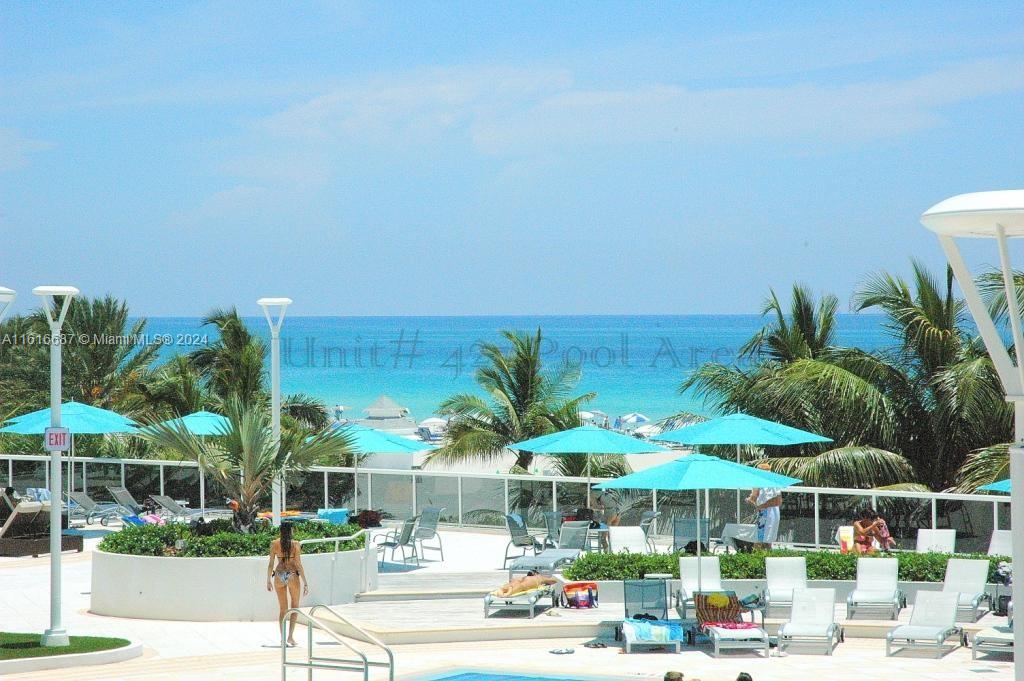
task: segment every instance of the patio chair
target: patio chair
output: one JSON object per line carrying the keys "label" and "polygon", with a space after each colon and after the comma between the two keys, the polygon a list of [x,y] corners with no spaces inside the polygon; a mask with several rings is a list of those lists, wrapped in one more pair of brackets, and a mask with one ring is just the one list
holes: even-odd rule
{"label": "patio chair", "polygon": [[757,524],[726,523],[722,530],[721,537],[721,543],[727,553],[730,549],[734,552],[749,552],[751,547],[757,543]]}
{"label": "patio chair", "polygon": [[563,517],[561,512],[551,511],[543,513],[547,533],[543,540],[543,547],[558,548],[558,539]]}
{"label": "patio chair", "polygon": [[941,553],[955,553],[956,529],[919,529],[918,532],[915,551],[918,553],[936,552]]}
{"label": "patio chair", "polygon": [[650,548],[642,529],[638,526],[612,526],[608,528],[609,530],[609,542],[611,551],[617,553],[631,553],[646,554],[650,553]]}
{"label": "patio chair", "polygon": [[709,548],[709,518],[700,518],[700,533],[698,538],[698,520],[690,518],[673,518],[673,541],[672,552],[679,552],[686,551],[688,546],[692,543],[696,543],[699,540],[705,548]]}
{"label": "patio chair", "polygon": [[[387,532],[377,546],[380,553],[379,566],[382,567],[384,563],[384,552],[390,549],[392,563],[394,560],[395,551],[400,549],[402,556],[402,564],[407,565],[409,557],[413,558],[417,566],[420,566],[417,550],[417,545],[414,534],[418,518],[414,517],[403,522],[400,530],[394,529]],[[410,553],[407,557],[406,548],[410,549]]]}
{"label": "patio chair", "polygon": [[734,649],[763,651],[765,658],[770,656],[770,643],[768,635],[764,628],[743,620],[743,614],[751,611],[743,607],[734,591],[700,591],[694,594],[694,603],[697,620],[697,634],[703,634],[709,637],[713,647],[713,656],[718,658],[722,649]]}
{"label": "patio chair", "polygon": [[[679,557],[680,590],[676,593],[676,609],[680,619],[686,620],[687,604],[693,603],[693,595],[699,591],[722,591],[720,564],[718,556],[704,556],[699,558],[693,557]],[[698,585],[698,559],[700,562],[700,582]]]}
{"label": "patio chair", "polygon": [[[444,561],[444,556],[442,540],[437,530],[441,514],[447,509],[444,507],[424,507],[420,515],[414,534],[415,539],[419,545],[419,555],[425,558],[426,551],[439,551],[441,561]],[[437,546],[427,545],[423,542],[435,539],[437,542]]]}
{"label": "patio chair", "polygon": [[886,635],[886,656],[890,656],[898,650],[907,649],[935,648],[936,658],[942,658],[946,642],[949,638],[959,635],[961,645],[963,637],[962,629],[956,625],[955,620],[958,607],[958,599],[955,593],[918,591],[909,623],[895,628]]}
{"label": "patio chair", "polygon": [[[509,561],[525,556],[528,549],[536,555],[542,546],[535,536],[530,534],[523,518],[518,514],[510,513],[505,515],[506,525],[510,536],[510,540],[506,547],[503,568],[507,566]],[[517,556],[508,552],[514,548],[522,548],[522,553]]]}
{"label": "patio chair", "polygon": [[132,494],[124,487],[113,487],[109,486],[106,488],[116,503],[128,510],[131,514],[138,515],[145,512],[144,507],[136,501]]}
{"label": "patio chair", "polygon": [[1012,556],[1012,530],[993,530],[988,550],[988,555],[993,556]]}
{"label": "patio chair", "polygon": [[555,607],[558,596],[561,591],[562,581],[559,577],[555,576],[558,583],[554,585],[545,585],[523,592],[506,596],[500,596],[492,592],[484,596],[484,610],[485,618],[490,617],[491,611],[510,610],[526,611],[530,620],[535,617],[539,602],[546,597],[551,597],[551,608]]}
{"label": "patio chair", "polygon": [[201,509],[189,509],[179,504],[169,496],[163,495],[149,495],[156,505],[173,520],[179,519],[185,521],[203,517],[206,513]]}
{"label": "patio chair", "polygon": [[972,644],[972,659],[976,659],[980,653],[1014,654],[1014,635],[1011,625],[990,627],[977,632],[974,637]]}
{"label": "patio chair", "polygon": [[835,622],[835,588],[797,588],[792,591],[792,603],[790,620],[779,627],[778,635],[778,650],[781,655],[788,645],[823,645],[826,655],[831,655],[843,636],[841,627]]}
{"label": "patio chair", "polygon": [[765,607],[766,612],[771,606],[792,606],[795,589],[807,589],[807,580],[806,559],[802,557],[767,557],[765,561],[766,569],[766,588],[764,593]]}
{"label": "patio chair", "polygon": [[641,515],[639,526],[643,530],[646,541],[650,549],[650,553],[654,553],[657,551],[653,538],[655,531],[655,525],[657,518],[661,516],[661,512],[651,511],[644,511]]}
{"label": "patio chair", "polygon": [[97,521],[104,526],[108,526],[110,518],[119,518],[130,512],[116,503],[100,503],[95,501],[85,492],[68,492],[70,517],[79,517],[84,519],[87,525]]}
{"label": "patio chair", "polygon": [[[979,618],[991,610],[991,598],[986,589],[990,565],[988,560],[966,559],[951,558],[947,563],[943,585],[942,592],[956,594],[958,598],[958,615],[962,612],[970,617],[970,622],[977,622]],[[982,603],[987,603],[986,608],[979,613]]]}
{"label": "patio chair", "polygon": [[564,522],[559,535],[559,549],[546,549],[532,556],[524,555],[515,559],[509,569],[509,580],[513,578],[514,574],[535,571],[546,574],[552,574],[558,569],[574,561],[582,555],[588,542],[587,536],[590,523],[586,521]]}
{"label": "patio chair", "polygon": [[900,611],[905,602],[903,593],[898,587],[898,561],[894,558],[863,558],[858,558],[856,586],[847,598],[847,619],[852,619],[854,612],[859,609],[870,609],[887,611],[891,619],[897,619]]}

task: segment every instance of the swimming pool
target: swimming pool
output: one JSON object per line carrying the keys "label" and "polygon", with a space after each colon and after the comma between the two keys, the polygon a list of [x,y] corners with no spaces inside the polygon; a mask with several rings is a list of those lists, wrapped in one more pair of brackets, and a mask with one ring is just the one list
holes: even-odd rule
{"label": "swimming pool", "polygon": [[583,681],[578,677],[541,676],[479,672],[465,672],[442,676],[432,677],[431,681]]}

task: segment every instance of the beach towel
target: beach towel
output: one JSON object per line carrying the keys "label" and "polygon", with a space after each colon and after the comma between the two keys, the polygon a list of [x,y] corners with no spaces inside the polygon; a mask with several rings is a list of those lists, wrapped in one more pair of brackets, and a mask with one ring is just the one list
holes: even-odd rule
{"label": "beach towel", "polygon": [[509,601],[533,594],[542,596],[551,592],[551,585],[544,585],[507,595],[500,595],[497,589],[491,592],[489,595],[494,598]]}
{"label": "beach towel", "polygon": [[685,641],[685,633],[680,622],[637,620],[625,620],[622,625],[624,632],[629,632],[632,639],[638,641],[660,643],[667,643],[673,641]]}

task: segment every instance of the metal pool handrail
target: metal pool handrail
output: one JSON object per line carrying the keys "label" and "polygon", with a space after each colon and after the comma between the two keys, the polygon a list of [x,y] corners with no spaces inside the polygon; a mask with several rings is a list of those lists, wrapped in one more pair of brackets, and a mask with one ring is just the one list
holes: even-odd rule
{"label": "metal pool handrail", "polygon": [[[369,681],[369,667],[387,668],[389,681],[394,681],[394,656],[392,650],[371,634],[327,605],[315,605],[307,613],[297,608],[287,610],[281,622],[281,667],[282,681],[286,681],[288,667],[307,668],[307,679],[311,681],[314,669],[323,669],[341,671],[362,671],[364,681]],[[368,642],[384,651],[387,656],[387,662],[369,660],[365,654],[353,646],[339,634],[326,626],[324,622],[312,614],[320,609],[325,609],[341,623],[350,627],[361,635]],[[294,615],[306,625],[308,659],[304,662],[287,660],[286,632],[289,619]],[[313,628],[319,629],[357,656],[357,659],[345,659],[317,656],[313,654]]]}

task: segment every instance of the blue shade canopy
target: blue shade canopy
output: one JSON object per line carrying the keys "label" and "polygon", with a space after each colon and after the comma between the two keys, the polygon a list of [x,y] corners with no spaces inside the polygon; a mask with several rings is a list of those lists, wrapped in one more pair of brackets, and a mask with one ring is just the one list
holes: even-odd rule
{"label": "blue shade canopy", "polygon": [[654,443],[595,426],[582,426],[557,432],[508,445],[508,449],[519,450],[548,455],[569,454],[639,454],[672,451]]}
{"label": "blue shade canopy", "polygon": [[354,449],[364,454],[377,453],[406,453],[410,454],[421,451],[438,449],[435,445],[353,423],[334,427],[339,431],[346,434],[351,438]]}
{"label": "blue shade canopy", "polygon": [[231,431],[231,420],[222,415],[206,411],[199,411],[182,417],[163,421],[160,425],[176,429],[183,427],[189,432],[198,436],[212,436],[223,435]]}
{"label": "blue shade canopy", "polygon": [[720,417],[654,436],[654,440],[674,442],[693,446],[706,445],[789,445],[833,442],[829,438],[788,426],[740,413]]}
{"label": "blue shade canopy", "polygon": [[1011,493],[1011,480],[1009,478],[979,487],[978,489],[984,491],[989,491],[1007,493]]}
{"label": "blue shade canopy", "polygon": [[801,480],[725,460],[717,457],[699,454],[691,454],[664,464],[595,485],[595,489],[639,489],[673,491],[715,489],[749,489],[767,487],[781,488],[799,484]]}
{"label": "blue shade canopy", "polygon": [[[136,424],[130,419],[112,411],[76,402],[71,401],[61,405],[61,426],[70,429],[72,434],[98,434],[131,433],[136,431]],[[19,416],[10,420],[8,425],[0,430],[3,433],[30,435],[42,435],[51,424],[51,412],[50,407]]]}

